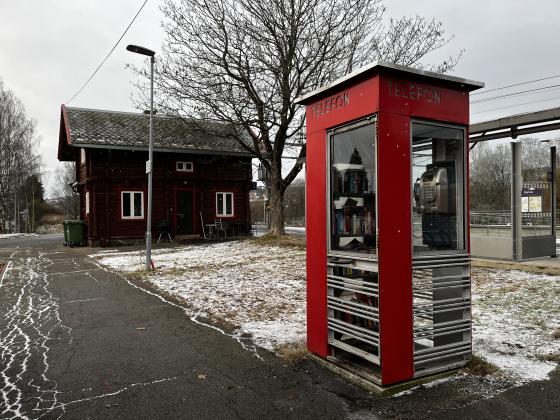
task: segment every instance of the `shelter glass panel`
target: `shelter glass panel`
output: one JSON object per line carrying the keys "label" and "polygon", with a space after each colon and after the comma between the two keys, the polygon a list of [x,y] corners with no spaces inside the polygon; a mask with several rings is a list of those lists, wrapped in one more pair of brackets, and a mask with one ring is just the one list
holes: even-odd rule
{"label": "shelter glass panel", "polygon": [[464,161],[465,154],[463,129],[433,124],[414,122],[412,126],[412,132],[411,185],[413,201],[412,222],[412,240],[414,253],[426,253],[465,249],[464,188]]}
{"label": "shelter glass panel", "polygon": [[470,152],[470,237],[512,237],[511,202],[511,166],[512,162],[511,145],[507,143],[492,144],[492,142],[480,142],[471,147]]}
{"label": "shelter glass panel", "polygon": [[535,141],[526,141],[522,146],[522,172],[521,199],[522,227],[521,231],[523,237],[536,236],[545,236],[552,235],[552,173],[550,148],[548,144]]}
{"label": "shelter glass panel", "polygon": [[374,254],[376,250],[376,205],[375,124],[369,122],[364,125],[334,133],[330,137],[330,249],[335,250]]}

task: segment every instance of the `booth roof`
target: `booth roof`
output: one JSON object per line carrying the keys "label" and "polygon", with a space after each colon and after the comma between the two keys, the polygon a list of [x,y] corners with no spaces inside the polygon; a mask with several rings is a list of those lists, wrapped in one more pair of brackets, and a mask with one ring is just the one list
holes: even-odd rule
{"label": "booth roof", "polygon": [[425,79],[439,80],[450,85],[455,85],[459,90],[470,91],[484,87],[484,83],[445,74],[428,71],[400,65],[394,63],[382,61],[375,61],[360,68],[322,87],[297,98],[294,102],[305,105],[310,103],[337,87],[341,87],[346,84],[352,79],[357,78],[364,77],[372,73],[378,73],[385,71],[394,73],[409,74],[415,75]]}

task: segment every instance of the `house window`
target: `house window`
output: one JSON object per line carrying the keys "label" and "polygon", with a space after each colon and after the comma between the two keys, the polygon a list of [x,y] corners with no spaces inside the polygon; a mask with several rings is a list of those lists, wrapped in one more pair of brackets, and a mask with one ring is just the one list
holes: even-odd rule
{"label": "house window", "polygon": [[188,161],[177,161],[176,164],[176,171],[181,172],[193,172],[193,163]]}
{"label": "house window", "polygon": [[229,192],[216,192],[216,215],[223,217],[230,217],[234,215],[233,204],[233,193]]}
{"label": "house window", "polygon": [[122,219],[140,219],[144,218],[144,207],[143,192],[139,191],[123,191],[121,194],[121,215]]}
{"label": "house window", "polygon": [[89,194],[89,192],[86,192],[85,197],[85,211],[86,215],[89,215],[90,211]]}

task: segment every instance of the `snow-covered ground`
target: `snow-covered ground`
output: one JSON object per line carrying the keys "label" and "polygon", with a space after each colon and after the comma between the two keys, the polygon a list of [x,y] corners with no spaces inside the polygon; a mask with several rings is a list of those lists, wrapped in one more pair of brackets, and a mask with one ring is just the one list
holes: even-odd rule
{"label": "snow-covered ground", "polygon": [[556,363],[545,360],[552,355],[560,355],[560,339],[553,339],[554,332],[560,328],[560,276],[553,276],[510,270],[501,270],[478,268],[473,268],[473,325],[474,351],[490,362],[513,375],[520,382],[543,379],[556,367]]}
{"label": "snow-covered ground", "polygon": [[[297,344],[305,341],[306,319],[305,251],[301,249],[263,245],[251,240],[187,246],[154,251],[153,257],[157,270],[147,278],[155,287],[184,301],[192,315],[204,316],[215,322],[225,322],[240,335],[250,334],[257,345],[272,350],[287,344]],[[522,272],[481,268],[473,268],[473,324],[474,352],[498,366],[517,383],[546,378],[557,364],[548,360],[552,354],[560,354],[560,340],[552,337],[553,332],[560,327],[560,277],[534,274]],[[138,252],[124,253],[112,250],[92,255],[101,264],[129,273],[143,269],[144,260]]]}
{"label": "snow-covered ground", "polygon": [[[286,234],[294,236],[306,236],[306,228],[299,226],[286,226],[285,229]],[[267,227],[261,224],[254,224],[253,227],[253,234],[257,237],[262,236],[268,233],[269,231]]]}
{"label": "snow-covered ground", "polygon": [[9,234],[0,234],[0,240],[3,239],[9,239],[18,237],[22,237],[37,236],[37,234],[33,233],[13,233]]}

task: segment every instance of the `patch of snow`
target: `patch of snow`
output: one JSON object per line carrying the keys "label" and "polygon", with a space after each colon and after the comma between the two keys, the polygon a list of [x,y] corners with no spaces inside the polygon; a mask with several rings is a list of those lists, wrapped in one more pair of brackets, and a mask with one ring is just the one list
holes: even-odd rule
{"label": "patch of snow", "polygon": [[36,228],[36,233],[39,234],[48,234],[59,233],[63,233],[63,225],[61,224],[46,224],[40,226]]}
{"label": "patch of snow", "polygon": [[300,327],[306,323],[305,318],[305,312],[299,318],[292,321],[288,320],[256,321],[246,322],[241,325],[241,330],[252,335],[256,344],[269,350],[273,350],[278,346],[306,341],[306,331]]}
{"label": "patch of snow", "polygon": [[519,383],[547,379],[550,372],[556,367],[556,363],[543,360],[546,355],[560,353],[560,340],[553,340],[552,334],[560,325],[560,277],[509,270],[495,270],[478,268],[473,270],[473,328],[474,352],[513,376]]}
{"label": "patch of snow", "polygon": [[290,234],[299,235],[305,235],[306,231],[306,228],[304,227],[293,227],[287,226],[289,227],[285,227],[285,229],[286,233]]}
{"label": "patch of snow", "polygon": [[10,234],[0,234],[0,239],[8,239],[20,237],[29,237],[38,236],[37,234],[33,233],[12,233]]}
{"label": "patch of snow", "polygon": [[[286,226],[285,229],[286,234],[290,235],[299,236],[305,236],[306,231],[306,227],[296,226]],[[258,237],[262,236],[270,232],[267,226],[261,225],[253,225],[253,236]]]}

